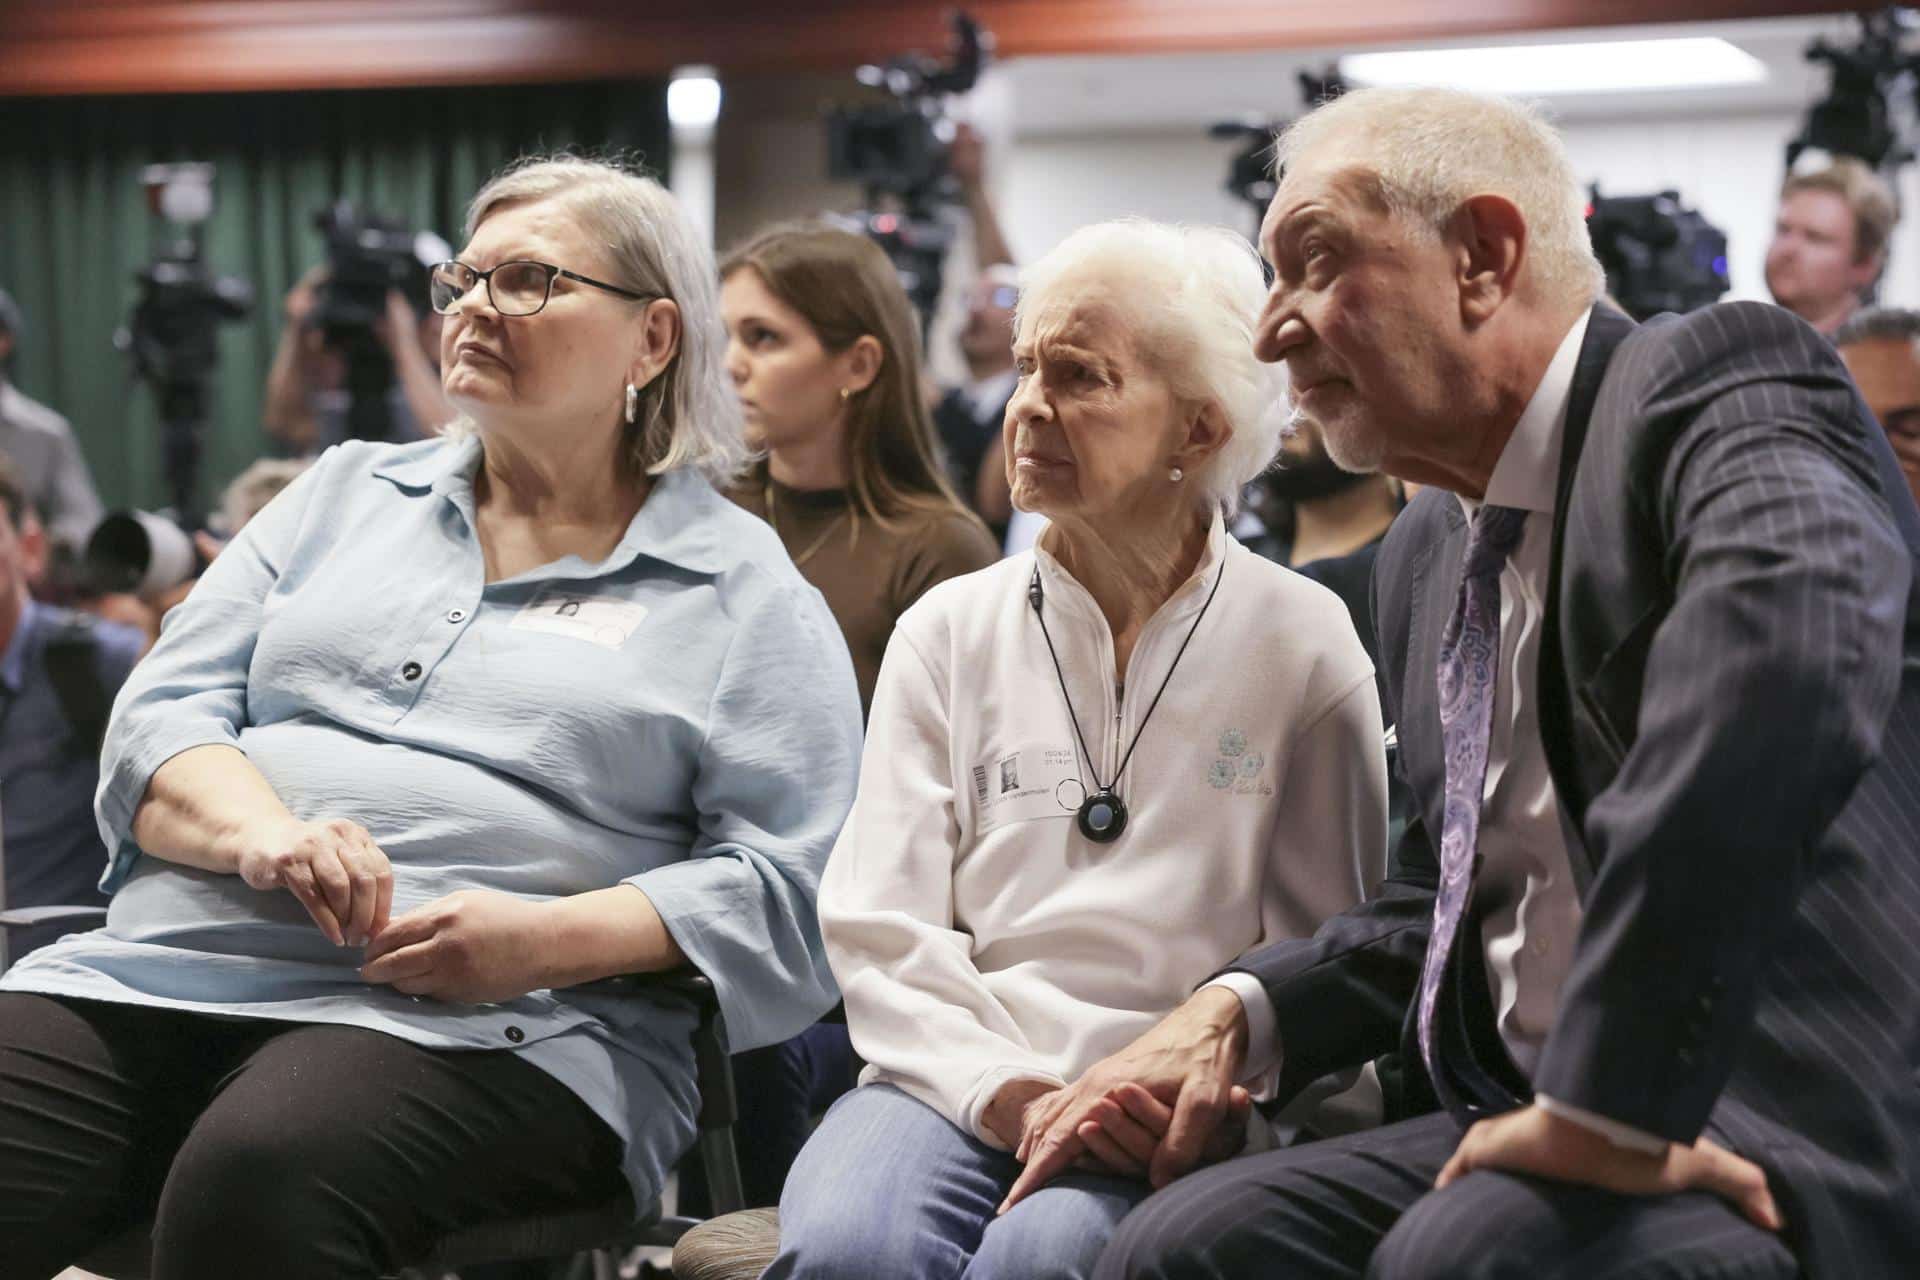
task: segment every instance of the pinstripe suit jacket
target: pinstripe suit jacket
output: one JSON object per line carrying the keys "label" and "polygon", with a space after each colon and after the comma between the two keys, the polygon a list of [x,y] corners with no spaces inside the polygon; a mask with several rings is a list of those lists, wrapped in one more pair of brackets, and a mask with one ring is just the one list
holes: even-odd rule
{"label": "pinstripe suit jacket", "polygon": [[[1559,1099],[1679,1142],[1706,1133],[1768,1169],[1802,1263],[1816,1280],[1920,1275],[1920,600],[1912,580],[1920,520],[1890,451],[1828,343],[1786,311],[1737,302],[1637,326],[1606,306],[1595,310],[1574,377],[1563,451],[1538,678],[1542,734],[1586,918],[1533,1086]],[[1246,959],[1275,1003],[1286,1093],[1332,1069],[1412,1045],[1409,1012],[1431,920],[1444,775],[1436,686],[1438,642],[1456,595],[1467,527],[1451,494],[1426,492],[1405,511],[1380,552],[1374,585],[1389,717],[1398,722],[1402,767],[1419,807],[1379,893],[1308,940],[1278,944]],[[1487,1003],[1480,948],[1460,945],[1448,982],[1460,1048],[1500,1074],[1513,1073]]]}

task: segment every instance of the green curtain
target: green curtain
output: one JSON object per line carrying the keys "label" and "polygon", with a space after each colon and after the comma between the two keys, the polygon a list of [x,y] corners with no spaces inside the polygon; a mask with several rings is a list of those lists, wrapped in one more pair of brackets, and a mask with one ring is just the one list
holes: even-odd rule
{"label": "green curtain", "polygon": [[147,210],[138,172],[148,163],[195,160],[215,163],[215,211],[205,230],[205,258],[216,273],[243,275],[256,288],[255,310],[246,320],[224,325],[198,492],[209,505],[229,478],[269,449],[259,426],[263,382],[280,332],[286,290],[325,253],[313,215],[337,198],[439,233],[457,247],[465,203],[489,175],[520,153],[561,149],[621,150],[664,178],[670,153],[662,83],[649,81],[550,86],[50,99],[0,98],[0,280],[26,313],[26,332],[18,343],[10,374],[22,390],[71,419],[107,505],[155,506],[166,502],[153,397],[111,342],[136,298],[135,273],[168,237]]}

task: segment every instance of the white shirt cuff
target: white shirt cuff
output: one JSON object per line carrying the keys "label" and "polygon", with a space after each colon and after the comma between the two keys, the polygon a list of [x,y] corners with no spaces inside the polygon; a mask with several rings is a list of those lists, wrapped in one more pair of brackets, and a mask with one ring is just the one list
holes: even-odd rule
{"label": "white shirt cuff", "polygon": [[1559,1101],[1544,1094],[1535,1093],[1534,1103],[1547,1113],[1572,1122],[1598,1134],[1617,1147],[1653,1155],[1663,1155],[1669,1144],[1667,1140],[1579,1107]]}
{"label": "white shirt cuff", "polygon": [[1259,980],[1250,973],[1228,972],[1204,984],[1202,988],[1217,987],[1231,991],[1241,1002],[1248,1028],[1246,1059],[1241,1070],[1239,1082],[1243,1084],[1253,1081],[1277,1069],[1281,1059],[1281,1048],[1277,1042],[1276,1018],[1272,1003]]}

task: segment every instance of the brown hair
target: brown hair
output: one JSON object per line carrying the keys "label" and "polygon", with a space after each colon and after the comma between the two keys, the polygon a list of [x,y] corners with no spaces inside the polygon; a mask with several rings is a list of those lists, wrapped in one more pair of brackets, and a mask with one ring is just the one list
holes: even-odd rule
{"label": "brown hair", "polygon": [[1840,195],[1854,216],[1854,261],[1865,262],[1886,250],[1898,216],[1896,200],[1888,184],[1859,159],[1841,156],[1822,168],[1789,175],[1783,185],[1782,199],[1802,190],[1825,191]]}
{"label": "brown hair", "polygon": [[[741,269],[752,269],[771,293],[806,320],[825,349],[840,354],[865,334],[876,338],[884,354],[873,383],[850,397],[844,443],[850,492],[857,511],[884,526],[909,512],[950,510],[971,515],[950,487],[930,414],[922,394],[920,341],[915,314],[890,261],[879,247],[865,237],[818,223],[795,222],[776,225],[726,255],[719,268],[722,281]],[[764,478],[764,460],[754,470]]]}

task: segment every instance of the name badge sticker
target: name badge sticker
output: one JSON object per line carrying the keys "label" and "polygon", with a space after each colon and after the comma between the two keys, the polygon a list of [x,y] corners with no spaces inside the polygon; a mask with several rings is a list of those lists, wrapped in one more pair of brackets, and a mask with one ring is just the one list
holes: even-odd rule
{"label": "name badge sticker", "polygon": [[514,618],[510,625],[512,629],[538,631],[584,641],[610,649],[621,648],[647,615],[647,607],[630,601],[578,591],[563,584],[554,584],[542,589]]}
{"label": "name badge sticker", "polygon": [[976,833],[982,834],[1005,824],[1041,819],[1072,817],[1084,796],[1084,787],[1080,780],[1076,753],[1071,746],[1034,744],[980,758],[971,768],[969,781],[974,807]]}

